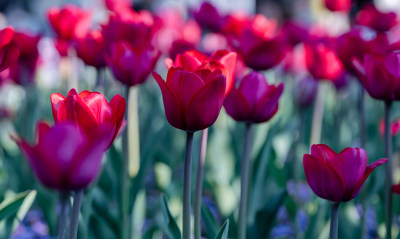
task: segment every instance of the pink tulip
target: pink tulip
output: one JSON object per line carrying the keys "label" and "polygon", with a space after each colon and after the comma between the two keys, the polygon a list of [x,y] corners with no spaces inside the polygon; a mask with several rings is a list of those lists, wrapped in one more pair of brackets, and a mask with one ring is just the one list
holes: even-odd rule
{"label": "pink tulip", "polygon": [[0,72],[3,71],[16,62],[19,56],[21,51],[19,46],[18,44],[14,39],[14,30],[12,27],[8,27],[3,29],[0,31]]}
{"label": "pink tulip", "polygon": [[363,25],[369,27],[374,30],[380,32],[384,32],[389,30],[397,24],[397,16],[395,12],[391,12],[385,13],[381,12],[372,4],[365,4],[361,10],[357,13],[356,18],[356,24]]}
{"label": "pink tulip", "polygon": [[317,196],[332,202],[345,202],[350,200],[357,196],[360,191],[363,184],[373,170],[377,167],[387,162],[387,159],[380,159],[368,165],[367,164],[367,155],[364,149],[354,148],[347,148],[343,150],[338,154],[327,146],[323,144],[312,145],[311,150],[311,154],[305,154],[303,158],[303,163],[305,175],[308,183],[311,188]]}

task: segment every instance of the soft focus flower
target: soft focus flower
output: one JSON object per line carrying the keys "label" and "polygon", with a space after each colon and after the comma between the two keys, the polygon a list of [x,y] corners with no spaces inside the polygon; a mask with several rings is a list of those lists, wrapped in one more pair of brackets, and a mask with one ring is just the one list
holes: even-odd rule
{"label": "soft focus flower", "polygon": [[106,48],[104,40],[102,33],[98,30],[93,30],[87,34],[82,38],[76,39],[76,49],[78,57],[82,59],[85,64],[98,68],[106,67],[106,63],[105,56]]}
{"label": "soft focus flower", "polygon": [[34,172],[41,183],[50,188],[64,191],[67,190],[78,190],[86,188],[95,178],[99,171],[104,150],[107,144],[107,137],[100,130],[91,135],[86,134],[73,124],[69,123],[61,123],[51,127],[47,123],[41,122],[37,126],[37,133],[38,139],[36,145],[31,145],[24,140],[17,137],[13,137],[30,164]]}
{"label": "soft focus flower", "polygon": [[21,51],[19,46],[17,42],[13,39],[14,35],[14,29],[11,27],[7,27],[0,31],[0,71],[3,71],[15,62],[16,62],[19,56]]}
{"label": "soft focus flower", "polygon": [[208,2],[203,2],[200,6],[198,10],[194,10],[192,13],[194,18],[202,27],[207,28],[213,31],[219,31],[221,27],[222,21],[222,17],[217,8],[210,3]]}
{"label": "soft focus flower", "polygon": [[77,38],[84,37],[89,30],[91,25],[91,12],[84,10],[79,7],[75,6],[71,4],[67,4],[62,8],[57,7],[53,7],[49,9],[47,14],[49,22],[55,33],[61,38],[65,40],[72,40]]}
{"label": "soft focus flower", "polygon": [[104,0],[105,5],[107,8],[109,10],[113,12],[120,12],[129,11],[132,7],[132,1],[128,0]]}
{"label": "soft focus flower", "polygon": [[54,120],[56,124],[64,122],[72,122],[89,135],[99,130],[106,131],[109,137],[109,144],[106,146],[110,146],[120,130],[125,112],[126,103],[124,98],[119,95],[115,95],[108,103],[104,96],[104,95],[97,92],[84,91],[79,94],[78,95],[75,89],[71,89],[66,97],[58,93],[54,93],[50,95]]}
{"label": "soft focus flower", "polygon": [[400,53],[396,52],[392,53],[381,56],[373,55],[369,54],[364,57],[363,62],[356,60],[353,61],[354,66],[358,73],[360,79],[364,87],[372,98],[383,100],[400,100],[400,73],[399,69],[400,63]]}
{"label": "soft focus flower", "polygon": [[[391,123],[390,132],[391,135],[394,136],[398,135],[400,132],[400,118],[398,118]],[[384,137],[385,125],[384,119],[381,119],[379,123],[379,132],[382,137]]]}
{"label": "soft focus flower", "polygon": [[194,50],[196,49],[196,46],[191,42],[181,39],[180,39],[173,42],[169,50],[168,54],[172,59],[176,58],[177,55],[180,54],[184,53],[185,51]]}
{"label": "soft focus flower", "polygon": [[224,101],[224,106],[228,114],[237,121],[243,121],[253,123],[261,123],[267,121],[274,116],[278,109],[279,103],[279,99],[283,92],[284,84],[281,83],[277,86],[268,84],[263,74],[258,72],[252,72],[242,79],[238,88],[233,88]]}
{"label": "soft focus flower", "polygon": [[330,40],[322,39],[316,40],[311,40],[304,44],[306,65],[309,72],[315,79],[333,80],[337,78],[342,74],[343,70],[343,65],[340,60],[336,52],[335,48],[331,44]]}
{"label": "soft focus flower", "polygon": [[303,163],[305,175],[308,183],[310,187],[316,195],[324,199],[334,202],[346,202],[357,196],[360,191],[363,184],[373,170],[378,166],[388,161],[385,159],[380,159],[368,165],[367,164],[367,155],[364,149],[354,148],[347,148],[343,150],[338,154],[326,145],[320,144],[311,146],[311,154],[305,154],[303,158]]}
{"label": "soft focus flower", "polygon": [[310,76],[306,76],[296,81],[295,88],[294,86],[293,93],[294,99],[297,104],[302,107],[306,107],[313,103],[316,96],[317,91],[318,87],[318,83],[315,79]]}
{"label": "soft focus flower", "polygon": [[131,45],[124,41],[119,41],[111,46],[110,53],[106,55],[106,59],[107,63],[114,75],[117,80],[124,84],[128,86],[132,86],[143,83],[148,77],[151,72],[154,68],[161,53],[155,49],[150,45],[146,45],[139,47],[135,47]]}
{"label": "soft focus flower", "polygon": [[180,68],[171,67],[168,72],[166,83],[157,73],[153,72],[153,76],[157,82],[162,92],[166,118],[171,125],[176,128],[187,131],[195,131],[202,130],[211,126],[216,120],[219,114],[223,104],[226,85],[226,78],[219,69],[212,71],[208,69],[202,69],[195,72],[191,72]]}
{"label": "soft focus flower", "polygon": [[349,12],[351,8],[351,0],[324,0],[325,5],[328,10],[335,12],[340,11]]}
{"label": "soft focus flower", "polygon": [[213,71],[219,69],[226,78],[226,90],[225,94],[229,94],[228,93],[232,87],[234,80],[234,73],[236,61],[237,54],[235,52],[231,52],[224,50],[220,50],[213,53],[210,57],[199,51],[195,50],[190,50],[192,51],[187,51],[182,54],[177,55],[174,62],[172,59],[168,58],[165,61],[167,68],[175,67],[181,67],[186,70],[194,72],[201,70],[206,70]]}
{"label": "soft focus flower", "polygon": [[292,20],[284,21],[281,31],[284,33],[289,44],[293,47],[298,44],[303,42],[307,39],[308,35],[308,31],[307,28],[300,23]]}
{"label": "soft focus flower", "polygon": [[68,56],[69,46],[70,48],[69,42],[66,40],[62,39],[58,37],[57,36],[54,40],[53,38],[54,44],[54,45],[57,51],[61,57],[65,57]]}
{"label": "soft focus flower", "polygon": [[229,21],[233,21],[233,23],[226,23],[224,31],[233,31],[231,32],[226,32],[228,38],[232,45],[242,57],[247,66],[255,70],[267,70],[273,67],[282,61],[286,52],[286,41],[284,35],[276,32],[277,21],[268,19],[264,15],[256,14],[253,18],[245,19],[241,21],[231,17]]}
{"label": "soft focus flower", "polygon": [[392,186],[392,192],[398,194],[400,194],[400,182],[399,184],[393,185]]}
{"label": "soft focus flower", "polygon": [[355,21],[356,21],[356,24],[367,26],[376,31],[384,32],[389,30],[396,25],[397,21],[397,16],[395,12],[391,12],[385,13],[381,12],[372,4],[365,4],[361,10],[357,13]]}

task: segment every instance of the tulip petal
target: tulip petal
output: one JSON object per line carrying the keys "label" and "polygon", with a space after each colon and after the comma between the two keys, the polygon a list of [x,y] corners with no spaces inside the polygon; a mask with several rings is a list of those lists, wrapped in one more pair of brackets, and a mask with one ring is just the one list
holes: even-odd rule
{"label": "tulip petal", "polygon": [[249,121],[250,119],[249,117],[251,113],[249,104],[244,96],[241,91],[234,88],[232,88],[230,92],[226,97],[224,101],[224,106],[227,113],[229,115],[235,120],[238,121]]}
{"label": "tulip petal", "polygon": [[278,109],[279,100],[283,92],[284,87],[283,83],[281,83],[276,88],[273,86],[268,87],[273,89],[271,92],[266,94],[263,99],[259,102],[253,110],[252,115],[253,113],[253,120],[255,123],[259,123],[264,122],[268,120],[274,116]]}
{"label": "tulip petal", "polygon": [[345,187],[343,180],[337,173],[334,169],[328,167],[327,165],[323,163],[322,159],[319,159],[309,154],[305,154],[303,158],[303,163],[305,175],[308,183],[310,187],[316,195],[324,199],[329,200],[335,202],[340,202],[344,194]]}
{"label": "tulip petal", "polygon": [[52,108],[52,112],[54,120],[57,124],[58,120],[58,112],[59,108],[65,99],[66,98],[62,95],[58,93],[54,93],[50,95],[51,104]]}
{"label": "tulip petal", "polygon": [[396,184],[398,185],[393,185],[392,188],[392,192],[398,194],[400,194],[400,184]]}
{"label": "tulip petal", "polygon": [[[226,87],[226,95],[228,94],[232,87],[234,82],[234,76],[235,68],[236,64],[237,54],[236,52],[230,52],[219,58],[219,62],[225,67],[226,71],[227,86]],[[216,57],[220,51],[218,51],[210,58]]]}
{"label": "tulip petal", "polygon": [[251,109],[254,109],[259,101],[263,98],[268,91],[268,84],[263,74],[258,72],[252,72],[244,77],[241,82],[239,88],[239,89],[243,94],[247,100],[248,103]]}
{"label": "tulip petal", "polygon": [[319,158],[324,159],[324,163],[328,163],[328,161],[332,160],[336,157],[337,153],[334,151],[328,146],[324,144],[320,144],[316,145],[312,145],[311,148],[311,155],[317,158]]}
{"label": "tulip petal", "polygon": [[102,94],[95,92],[93,92],[89,94],[82,98],[88,107],[92,112],[94,115],[98,124],[100,124],[106,122],[111,122],[112,120],[112,109],[105,98]]}
{"label": "tulip petal", "polygon": [[206,85],[195,94],[189,103],[186,109],[186,120],[187,130],[194,131],[201,130],[206,128],[212,125],[217,119],[223,104],[225,92],[226,83],[226,79],[224,75],[218,75],[215,80],[211,82]]}
{"label": "tulip petal", "polygon": [[13,40],[6,46],[5,46],[0,50],[1,52],[2,57],[0,65],[0,71],[2,71],[9,67],[14,63],[16,62],[19,56],[21,51],[19,45]]}
{"label": "tulip petal", "polygon": [[114,138],[113,136],[113,140],[116,138],[122,128],[122,125],[125,113],[126,108],[126,104],[125,99],[118,94],[111,99],[111,100],[109,104],[112,109],[113,117],[113,124],[115,124],[116,128]]}
{"label": "tulip petal", "polygon": [[13,38],[14,34],[14,29],[11,27],[6,27],[0,31],[0,48],[3,47],[11,42]]}
{"label": "tulip petal", "polygon": [[154,72],[152,74],[154,78],[157,82],[160,88],[162,93],[165,112],[166,117],[168,121],[172,126],[182,130],[185,130],[185,123],[182,109],[180,103],[179,105],[178,100],[174,93],[171,91],[166,83],[161,77],[161,76]]}

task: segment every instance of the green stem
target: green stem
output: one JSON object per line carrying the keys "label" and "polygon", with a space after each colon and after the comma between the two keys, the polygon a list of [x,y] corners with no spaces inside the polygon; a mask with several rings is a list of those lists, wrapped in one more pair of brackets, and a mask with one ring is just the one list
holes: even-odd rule
{"label": "green stem", "polygon": [[[124,131],[122,137],[122,147],[123,159],[121,179],[121,197],[120,210],[121,224],[120,222],[121,230],[121,239],[129,239],[129,227],[130,229],[129,220],[129,188],[130,190],[129,181],[129,153],[128,130],[128,124]],[[125,118],[128,122],[128,109],[129,105],[127,100],[126,109]],[[129,86],[125,87],[126,91],[125,95],[126,99],[130,98],[129,97]]]}
{"label": "green stem", "polygon": [[66,222],[67,224],[67,213],[69,193],[67,192],[60,192],[60,198],[61,210],[59,218],[59,226],[57,239],[63,239],[65,238],[65,234],[67,227]]}
{"label": "green stem", "polygon": [[96,69],[97,74],[95,90],[101,93],[105,92],[104,91],[104,84],[105,78],[104,80],[105,76],[104,77],[105,73],[105,69],[103,68],[98,68]]}
{"label": "green stem", "polygon": [[79,191],[75,191],[73,204],[71,221],[70,224],[70,231],[69,238],[72,239],[76,239],[77,237],[78,228],[79,220],[79,216],[82,200],[83,194],[83,190],[77,190]]}
{"label": "green stem", "polygon": [[[359,105],[359,115],[360,125],[359,132],[361,148],[365,148],[366,146],[366,128],[365,107],[365,90],[362,84],[360,84]],[[365,214],[366,216],[367,204],[367,189],[365,189],[361,191],[361,194],[362,211],[360,227],[361,225],[361,237],[362,239],[366,238],[367,234],[366,232],[367,228]]]}
{"label": "green stem", "polygon": [[184,164],[184,179],[183,184],[184,182],[183,195],[183,233],[182,238],[185,239],[190,239],[191,237],[190,232],[192,231],[190,230],[191,224],[191,212],[190,214],[191,208],[190,204],[191,202],[191,172],[192,158],[192,154],[193,132],[187,132],[186,145],[185,159]]}
{"label": "green stem", "polygon": [[202,131],[201,139],[200,152],[199,156],[197,174],[196,183],[196,187],[194,203],[194,227],[195,239],[201,239],[201,206],[202,192],[204,173],[204,167],[206,156],[207,147],[208,133],[208,128]]}
{"label": "green stem", "polygon": [[339,203],[333,203],[331,207],[331,213],[330,230],[330,239],[337,239],[338,237],[338,215]]}
{"label": "green stem", "polygon": [[315,101],[314,106],[312,121],[311,135],[310,144],[319,144],[321,140],[322,126],[323,119],[324,105],[324,101],[326,92],[327,88],[326,90],[327,85],[324,84],[324,82],[320,82],[318,86],[317,96]]}
{"label": "green stem", "polygon": [[250,160],[250,141],[251,125],[250,123],[246,123],[244,135],[243,153],[242,157],[241,168],[241,182],[240,203],[239,208],[238,231],[238,239],[246,239],[247,215],[247,204],[249,189],[249,182]]}
{"label": "green stem", "polygon": [[390,130],[391,128],[391,121],[390,123],[392,101],[386,101],[385,104],[385,136],[384,134],[385,140],[385,154],[388,160],[388,161],[385,165],[385,211],[386,239],[392,239],[391,230],[393,217],[392,210],[392,193],[391,189],[393,181],[392,170],[393,165],[392,158],[392,138]]}

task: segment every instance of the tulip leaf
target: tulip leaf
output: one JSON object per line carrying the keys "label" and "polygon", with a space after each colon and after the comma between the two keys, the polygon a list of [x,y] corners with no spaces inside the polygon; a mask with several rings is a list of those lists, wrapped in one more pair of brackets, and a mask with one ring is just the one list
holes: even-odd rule
{"label": "tulip leaf", "polygon": [[166,227],[164,227],[164,230],[168,237],[168,238],[173,239],[179,239],[181,238],[181,234],[178,226],[175,220],[170,212],[168,205],[167,199],[164,194],[164,196],[161,199],[162,210],[163,210],[165,221]]}
{"label": "tulip leaf", "polygon": [[10,217],[11,216],[15,215],[20,219],[22,220],[32,204],[36,196],[36,192],[37,191],[33,190],[31,191],[27,191],[16,194],[13,198],[5,199],[0,205],[0,221],[1,221]]}
{"label": "tulip leaf", "polygon": [[217,222],[211,212],[207,205],[203,202],[202,205],[201,210],[201,214],[205,225],[206,231],[208,235],[208,238],[214,238],[216,234],[217,235],[219,226]]}
{"label": "tulip leaf", "polygon": [[228,238],[229,224],[229,219],[227,219],[220,229],[217,234],[214,238],[215,239],[226,239]]}

